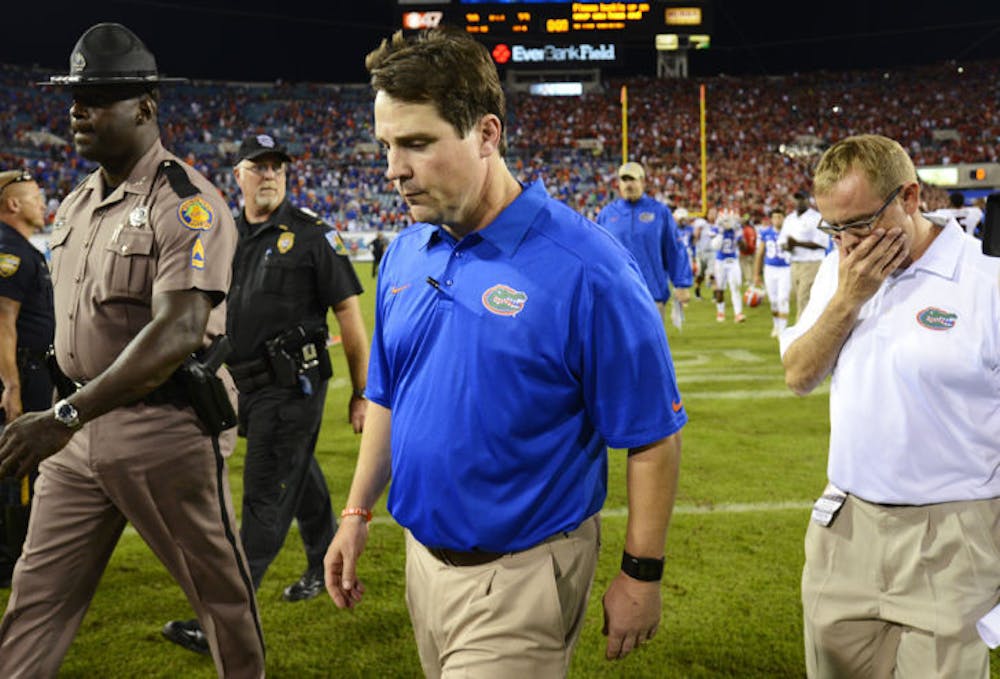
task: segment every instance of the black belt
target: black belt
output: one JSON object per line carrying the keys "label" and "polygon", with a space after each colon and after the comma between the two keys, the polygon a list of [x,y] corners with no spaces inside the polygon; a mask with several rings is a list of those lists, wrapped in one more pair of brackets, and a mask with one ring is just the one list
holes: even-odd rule
{"label": "black belt", "polygon": [[486,564],[497,560],[509,553],[501,553],[482,551],[478,550],[466,552],[442,548],[434,548],[426,547],[427,551],[437,559],[447,565],[461,567],[476,566]]}
{"label": "black belt", "polygon": [[265,358],[262,357],[246,361],[226,365],[240,393],[247,394],[274,383],[274,375],[270,368],[269,361]]}
{"label": "black belt", "polygon": [[52,348],[38,349],[22,347],[16,348],[16,362],[18,366],[23,368],[31,363],[39,363],[45,366],[49,357],[52,353]]}
{"label": "black belt", "polygon": [[[170,378],[142,397],[130,404],[163,405],[167,404],[179,407],[184,407],[190,404],[190,400],[183,386],[174,381],[173,376]],[[87,379],[80,381],[72,381],[77,390],[83,387],[87,383]]]}
{"label": "black belt", "polygon": [[478,566],[493,562],[505,556],[515,554],[532,549],[540,545],[569,537],[573,531],[567,531],[558,533],[527,549],[514,552],[499,553],[480,550],[466,551],[461,551],[442,548],[433,548],[424,546],[431,555],[446,565],[461,567]]}

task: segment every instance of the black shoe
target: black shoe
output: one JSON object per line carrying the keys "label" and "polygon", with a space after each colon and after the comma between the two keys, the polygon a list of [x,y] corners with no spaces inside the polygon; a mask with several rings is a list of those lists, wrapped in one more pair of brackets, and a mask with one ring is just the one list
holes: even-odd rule
{"label": "black shoe", "polygon": [[307,569],[298,581],[285,588],[282,596],[283,600],[291,602],[311,599],[319,595],[325,588],[324,575],[322,567]]}
{"label": "black shoe", "polygon": [[206,654],[210,653],[206,637],[197,620],[182,621],[176,620],[167,623],[162,630],[163,636],[186,649],[197,653]]}

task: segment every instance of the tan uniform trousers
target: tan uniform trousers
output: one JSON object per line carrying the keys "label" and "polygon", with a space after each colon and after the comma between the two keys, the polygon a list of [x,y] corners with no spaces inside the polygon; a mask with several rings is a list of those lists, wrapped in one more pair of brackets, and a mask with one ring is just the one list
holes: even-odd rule
{"label": "tan uniform trousers", "polygon": [[[264,675],[264,650],[256,604],[235,522],[224,459],[210,437],[201,432],[191,409],[140,405],[115,410],[85,425],[64,449],[41,464],[24,551],[14,570],[12,593],[0,627],[0,677],[53,678],[77,630],[126,522],[130,522],[185,592],[204,629],[220,677],[256,678]],[[114,675],[114,658],[108,657],[107,676]]]}
{"label": "tan uniform trousers", "polygon": [[574,646],[581,631],[600,546],[599,514],[585,520],[575,531],[480,566],[450,567],[436,558],[407,531],[406,565],[407,601],[423,671],[428,679],[503,679],[554,678],[566,676]]}
{"label": "tan uniform trousers", "polygon": [[796,319],[799,319],[809,301],[813,283],[822,262],[820,261],[806,261],[802,262],[792,262],[790,268],[792,293],[794,294],[796,301]]}
{"label": "tan uniform trousers", "polygon": [[825,528],[810,522],[805,541],[806,561],[802,581],[807,674],[810,678],[988,679],[989,651],[976,632],[975,622],[993,607],[1000,596],[1000,500],[957,502],[920,506],[891,506],[871,504],[850,496],[830,527]]}

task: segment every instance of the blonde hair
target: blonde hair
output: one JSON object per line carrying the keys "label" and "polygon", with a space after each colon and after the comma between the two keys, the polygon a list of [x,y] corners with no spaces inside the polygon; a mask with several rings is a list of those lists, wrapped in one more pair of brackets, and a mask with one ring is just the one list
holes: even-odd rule
{"label": "blonde hair", "polygon": [[822,156],[814,172],[813,189],[814,195],[823,195],[848,174],[856,170],[863,174],[876,194],[887,195],[901,185],[917,181],[916,171],[912,161],[902,146],[896,141],[884,136],[868,134],[849,137],[834,144]]}

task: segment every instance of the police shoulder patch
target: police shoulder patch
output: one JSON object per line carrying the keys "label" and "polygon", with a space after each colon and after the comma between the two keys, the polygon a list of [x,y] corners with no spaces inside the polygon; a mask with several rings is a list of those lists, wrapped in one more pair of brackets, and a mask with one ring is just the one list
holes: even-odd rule
{"label": "police shoulder patch", "polygon": [[178,216],[182,224],[189,229],[199,231],[208,231],[213,227],[215,216],[214,212],[210,204],[205,200],[199,196],[195,196],[180,203],[178,210]]}
{"label": "police shoulder patch", "polygon": [[16,255],[7,253],[0,253],[0,277],[9,277],[15,274],[19,269],[21,261],[20,257]]}
{"label": "police shoulder patch", "polygon": [[203,244],[199,235],[196,239],[192,247],[191,256],[191,268],[199,270],[203,270],[205,267],[205,253]]}
{"label": "police shoulder patch", "polygon": [[526,292],[518,291],[511,287],[503,284],[497,284],[486,290],[482,296],[482,302],[485,308],[492,313],[503,316],[514,316],[524,309],[528,296]]}
{"label": "police shoulder patch", "polygon": [[346,255],[347,253],[347,249],[338,231],[332,229],[327,232],[325,236],[331,246],[337,254]]}

